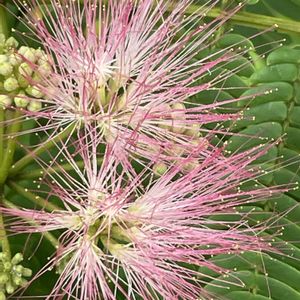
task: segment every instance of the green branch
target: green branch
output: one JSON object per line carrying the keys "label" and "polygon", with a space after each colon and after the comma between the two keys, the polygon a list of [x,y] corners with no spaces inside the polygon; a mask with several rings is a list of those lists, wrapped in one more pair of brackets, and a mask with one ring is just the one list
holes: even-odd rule
{"label": "green branch", "polygon": [[1,164],[0,169],[0,183],[2,186],[6,180],[13,161],[15,151],[16,147],[16,133],[18,133],[22,125],[20,120],[19,119],[21,115],[20,111],[16,110],[13,114],[12,118],[11,119],[12,124],[9,125],[7,135],[8,135],[7,139],[8,139]]}
{"label": "green branch", "polygon": [[[230,17],[230,20],[235,23],[244,26],[248,26],[254,28],[258,28],[265,29],[273,27],[275,24],[278,32],[286,33],[290,34],[291,33],[300,33],[300,22],[282,18],[274,17],[258,14],[241,11]],[[226,16],[226,12],[221,10],[220,8],[215,8],[211,9],[203,7],[201,7],[201,11],[205,11],[207,16],[213,18],[220,17],[220,15]],[[194,5],[190,5],[186,11],[189,15],[200,9],[200,6]]]}
{"label": "green branch", "polygon": [[7,24],[7,11],[4,5],[1,0],[0,1],[0,33],[4,34],[7,39],[9,31]]}
{"label": "green branch", "polygon": [[55,146],[56,146],[59,141],[63,140],[72,134],[74,130],[76,125],[72,124],[73,125],[70,125],[66,128],[60,133],[56,135],[53,139],[49,140],[32,151],[18,161],[13,165],[9,171],[9,174],[8,174],[10,178],[13,177],[19,172],[23,169],[29,164],[38,156],[47,150]]}
{"label": "green branch", "polygon": [[2,252],[8,255],[8,256],[10,260],[11,254],[10,247],[6,232],[5,227],[4,221],[2,213],[0,213],[0,238],[2,250]]}
{"label": "green branch", "polygon": [[0,108],[0,163],[3,159],[4,145],[4,138],[5,128],[3,122],[4,124],[5,118],[5,112],[3,108]]}

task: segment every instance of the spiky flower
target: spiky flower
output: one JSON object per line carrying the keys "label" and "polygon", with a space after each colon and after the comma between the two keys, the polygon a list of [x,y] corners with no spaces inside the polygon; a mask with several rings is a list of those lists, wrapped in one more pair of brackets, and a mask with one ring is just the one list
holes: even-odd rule
{"label": "spiky flower", "polygon": [[[87,124],[91,125],[105,144],[113,144],[117,157],[126,157],[125,151],[136,158],[160,159],[173,161],[179,152],[183,155],[193,149],[193,141],[198,138],[204,124],[212,122],[220,122],[240,117],[236,115],[215,113],[216,108],[232,100],[206,105],[191,103],[190,97],[204,90],[215,89],[216,83],[226,79],[226,73],[206,82],[202,78],[222,62],[231,61],[233,55],[228,48],[201,59],[194,60],[197,54],[208,47],[211,36],[239,7],[237,6],[225,16],[221,16],[208,24],[204,23],[205,9],[201,8],[194,13],[186,16],[185,11],[193,1],[187,0],[175,2],[168,0],[112,1],[95,0],[73,1],[50,1],[50,8],[41,1],[15,1],[25,10],[28,23],[32,26],[36,36],[41,42],[52,62],[51,74],[43,77],[46,88],[37,83],[37,87],[45,96],[43,111],[35,116],[47,118],[48,122],[46,128],[60,128],[72,123],[80,127]],[[218,1],[208,1],[206,10],[212,8]],[[207,154],[207,141],[203,141],[203,155]]]}
{"label": "spiky flower", "polygon": [[[258,157],[264,154],[268,149],[254,149],[219,160],[220,150],[216,148],[212,154],[188,172],[182,172],[183,166],[173,165],[160,177],[153,177],[147,168],[136,175],[125,172],[112,155],[112,150],[107,150],[100,166],[98,151],[99,141],[91,139],[88,144],[82,143],[79,153],[85,164],[82,171],[70,152],[64,151],[65,157],[74,168],[72,172],[61,170],[52,176],[52,189],[49,194],[60,199],[60,209],[49,212],[26,209],[1,209],[8,215],[15,216],[11,219],[10,230],[23,233],[55,231],[58,235],[60,244],[53,258],[42,272],[55,266],[60,274],[57,282],[50,295],[45,299],[60,299],[64,294],[69,299],[93,300],[104,299],[116,300],[121,295],[127,299],[206,299],[210,298],[201,285],[205,276],[198,267],[207,267],[219,273],[227,272],[208,261],[206,256],[227,253],[240,253],[244,251],[275,251],[260,234],[266,224],[260,224],[251,227],[243,214],[236,212],[239,218],[229,221],[219,221],[214,217],[235,212],[235,207],[264,199],[280,188],[266,188],[240,189],[241,184],[259,176],[258,172],[248,170],[249,164]],[[189,163],[191,158],[187,157],[185,163]],[[236,279],[235,284],[243,284]]]}

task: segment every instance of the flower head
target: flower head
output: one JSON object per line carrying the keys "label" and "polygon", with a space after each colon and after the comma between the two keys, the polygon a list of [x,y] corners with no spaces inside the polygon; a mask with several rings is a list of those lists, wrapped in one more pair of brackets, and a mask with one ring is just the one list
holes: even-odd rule
{"label": "flower head", "polygon": [[[204,23],[205,9],[201,8],[193,14],[186,16],[185,11],[193,1],[189,0],[180,1],[176,4],[172,1],[159,0],[119,1],[86,0],[81,3],[71,1],[51,1],[51,10],[37,1],[28,1],[20,5],[28,12],[26,16],[36,35],[41,41],[52,63],[51,74],[43,77],[47,87],[38,86],[45,97],[43,108],[37,116],[49,120],[46,127],[55,129],[74,122],[80,127],[91,126],[101,138],[104,144],[114,144],[115,157],[124,157],[124,149],[130,156],[155,160],[158,156],[167,161],[174,160],[174,152],[190,150],[194,147],[192,141],[198,138],[204,124],[212,122],[221,122],[237,118],[239,114],[217,114],[215,109],[232,100],[206,105],[192,103],[189,98],[203,90],[216,89],[215,84],[220,81],[221,76],[206,82],[200,80],[222,62],[230,61],[234,55],[227,49],[200,59],[194,59],[200,51],[206,49],[211,34],[229,18],[239,7],[234,8],[226,17],[221,16],[208,24]],[[179,36],[180,30],[189,27],[183,35]],[[215,5],[215,1],[210,1],[208,7]],[[222,74],[222,80],[226,80],[226,74]],[[203,146],[203,154],[208,149]]]}
{"label": "flower head", "polygon": [[264,188],[240,189],[240,184],[257,177],[259,173],[248,170],[248,164],[266,152],[268,148],[257,148],[222,159],[217,159],[220,153],[218,149],[195,167],[187,172],[183,172],[183,166],[173,165],[160,177],[153,177],[146,168],[137,175],[129,173],[122,168],[110,151],[107,150],[100,166],[98,160],[97,143],[93,138],[90,143],[81,148],[80,155],[84,162],[84,168],[80,170],[71,154],[66,151],[65,155],[74,169],[71,173],[63,170],[53,176],[52,190],[50,194],[61,200],[60,209],[49,212],[24,209],[2,209],[5,213],[22,219],[12,219],[10,229],[22,233],[53,231],[59,234],[60,245],[55,256],[50,262],[50,266],[56,266],[60,276],[51,294],[45,299],[58,299],[64,294],[70,299],[84,299],[97,300],[101,294],[104,299],[117,299],[117,295],[122,295],[127,299],[188,299],[199,297],[207,300],[209,296],[200,285],[205,275],[190,266],[207,267],[217,272],[227,272],[207,259],[207,255],[212,255],[245,251],[275,251],[260,234],[267,224],[249,225],[243,213],[237,213],[238,218],[231,221],[218,221],[212,217],[235,212],[235,207],[264,199],[279,188]]}

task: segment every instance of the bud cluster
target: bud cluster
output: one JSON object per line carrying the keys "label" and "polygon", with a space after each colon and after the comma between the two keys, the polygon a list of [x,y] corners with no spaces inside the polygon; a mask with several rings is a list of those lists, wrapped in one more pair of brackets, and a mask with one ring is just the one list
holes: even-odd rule
{"label": "bud cluster", "polygon": [[18,50],[19,42],[13,37],[9,37],[7,40],[4,35],[0,33],[0,106],[5,108],[14,105],[19,108],[25,108],[30,111],[39,111],[42,107],[42,102],[39,100],[45,96],[38,86],[41,86],[42,79],[50,75],[51,68],[44,50],[31,48],[26,46],[21,46]]}
{"label": "bud cluster", "polygon": [[0,300],[5,300],[6,298],[5,293],[11,294],[19,287],[23,286],[28,282],[23,278],[32,276],[32,271],[30,269],[23,267],[20,263],[23,259],[23,255],[20,253],[15,254],[11,260],[7,254],[0,252]]}

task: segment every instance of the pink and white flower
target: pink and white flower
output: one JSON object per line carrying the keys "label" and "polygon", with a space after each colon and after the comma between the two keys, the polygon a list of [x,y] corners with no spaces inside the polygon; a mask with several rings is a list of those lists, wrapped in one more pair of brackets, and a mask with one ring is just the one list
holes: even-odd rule
{"label": "pink and white flower", "polygon": [[[45,96],[42,112],[27,112],[30,116],[48,120],[47,126],[43,126],[39,129],[57,129],[75,123],[78,129],[88,125],[94,128],[105,144],[114,144],[117,158],[124,151],[134,156],[155,160],[157,156],[168,161],[174,160],[174,147],[189,151],[193,148],[191,141],[198,137],[203,125],[212,122],[221,122],[238,118],[239,114],[219,114],[215,112],[216,108],[236,100],[230,100],[208,105],[193,103],[188,98],[204,90],[216,88],[215,84],[221,80],[226,80],[226,74],[204,83],[200,80],[221,63],[232,60],[234,54],[228,49],[201,59],[194,59],[198,53],[208,47],[211,35],[238,10],[239,6],[207,24],[203,20],[206,10],[211,8],[219,1],[208,1],[207,6],[186,17],[185,12],[192,2],[191,0],[180,1],[176,4],[171,0],[112,1],[93,0],[75,1],[51,1],[50,6],[41,1],[33,0],[25,3],[16,1],[27,12],[25,16],[35,35],[41,42],[52,64],[52,72],[43,77],[43,85],[36,82],[36,86]],[[183,35],[178,35],[183,28],[188,28]],[[203,147],[204,157],[207,149]]]}
{"label": "pink and white flower", "polygon": [[[81,148],[80,154],[85,163],[82,171],[71,154],[65,151],[65,156],[75,168],[71,173],[63,170],[52,176],[52,189],[49,194],[60,199],[60,209],[49,212],[26,209],[1,209],[5,214],[13,217],[10,223],[10,230],[25,233],[54,231],[59,237],[60,244],[55,255],[43,272],[50,266],[56,266],[60,273],[58,280],[50,295],[46,299],[60,299],[64,295],[69,299],[91,300],[104,299],[114,300],[121,295],[126,299],[194,299],[198,297],[209,300],[209,295],[200,285],[205,275],[190,266],[207,267],[222,274],[227,271],[219,268],[206,258],[210,255],[236,253],[243,251],[276,251],[260,233],[268,224],[249,225],[244,214],[234,210],[238,206],[258,201],[282,190],[278,187],[272,189],[256,187],[249,189],[240,189],[240,184],[259,176],[258,172],[248,170],[249,164],[267,151],[267,147],[262,149],[257,148],[219,160],[220,153],[218,149],[187,173],[182,173],[182,166],[174,165],[169,167],[165,174],[157,178],[153,177],[147,168],[138,175],[129,173],[120,167],[111,152],[107,150],[100,166],[97,150],[98,145],[93,139],[89,145]],[[233,221],[217,221],[214,216],[235,213],[240,217]],[[192,158],[186,157],[186,164]],[[243,284],[236,279],[235,284]]]}

